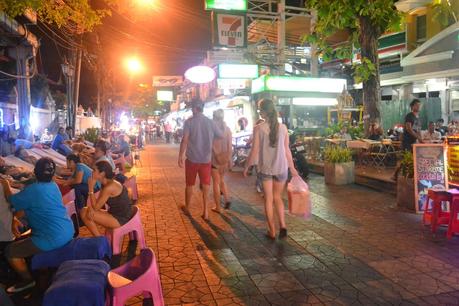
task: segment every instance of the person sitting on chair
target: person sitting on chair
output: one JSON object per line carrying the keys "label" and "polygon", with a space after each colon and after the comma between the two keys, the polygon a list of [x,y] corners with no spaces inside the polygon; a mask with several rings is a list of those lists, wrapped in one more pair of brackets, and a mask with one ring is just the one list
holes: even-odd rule
{"label": "person sitting on chair", "polygon": [[68,135],[65,131],[63,127],[60,127],[52,143],[51,148],[66,156],[72,153],[72,150],[65,142],[69,140],[69,136]]}
{"label": "person sitting on chair", "polygon": [[[74,231],[74,226],[62,202],[62,197],[58,187],[53,181],[56,168],[55,162],[48,158],[42,158],[37,161],[34,171],[37,182],[30,185],[20,192],[16,194],[9,196],[9,200],[15,213],[12,226],[13,232],[16,237],[20,237],[20,229],[23,225],[18,218],[25,216],[31,231],[31,237],[13,242],[6,247],[5,251],[5,255],[11,266],[21,278],[21,282],[7,289],[7,293],[16,293],[32,287],[36,284],[28,270],[25,258],[30,257],[38,253],[54,250],[63,246],[73,239]],[[5,190],[6,194],[11,194],[11,190]]]}
{"label": "person sitting on chair", "polygon": [[[90,204],[86,207],[82,209],[80,214],[81,218],[93,236],[100,236],[98,225],[103,227],[112,229],[117,228],[127,223],[132,218],[132,203],[129,197],[127,188],[115,180],[115,175],[110,164],[106,161],[100,161],[95,164],[93,174],[88,183],[90,190],[94,188],[96,181],[100,181],[103,185],[97,200],[92,191],[89,194]],[[103,209],[106,203],[108,206],[108,210]]]}
{"label": "person sitting on chair", "polygon": [[[67,167],[73,172],[72,177],[66,180],[56,179],[57,182],[65,186],[70,186],[74,189],[75,193],[75,203],[78,209],[84,208],[88,197],[88,191],[94,191],[94,189],[88,189],[88,181],[92,174],[92,169],[85,164],[81,163],[79,156],[73,154],[67,155]],[[100,185],[96,183],[96,191]]]}

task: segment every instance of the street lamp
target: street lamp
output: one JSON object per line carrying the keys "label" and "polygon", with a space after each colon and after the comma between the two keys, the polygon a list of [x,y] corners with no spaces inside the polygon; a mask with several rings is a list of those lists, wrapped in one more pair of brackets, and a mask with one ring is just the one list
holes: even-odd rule
{"label": "street lamp", "polygon": [[125,65],[128,71],[132,74],[138,74],[143,71],[143,67],[141,61],[136,57],[131,57],[127,59],[126,58]]}
{"label": "street lamp", "polygon": [[136,0],[136,2],[139,6],[146,7],[153,7],[155,4],[156,0]]}

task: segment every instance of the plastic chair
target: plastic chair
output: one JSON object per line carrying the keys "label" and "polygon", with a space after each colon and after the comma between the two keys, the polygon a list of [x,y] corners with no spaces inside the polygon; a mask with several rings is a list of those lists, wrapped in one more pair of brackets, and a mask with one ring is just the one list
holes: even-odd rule
{"label": "plastic chair", "polygon": [[75,201],[75,193],[74,189],[72,189],[64,195],[62,196],[63,202],[64,206],[65,205],[70,202]]}
{"label": "plastic chair", "polygon": [[63,202],[65,203],[64,205],[67,211],[67,215],[69,216],[73,223],[74,227],[74,238],[78,237],[79,233],[79,221],[78,214],[76,210],[75,202],[73,201],[69,201],[71,202]]}
{"label": "plastic chair", "polygon": [[[442,210],[442,202],[451,202],[451,197],[447,190],[437,191],[429,188],[424,209],[423,220],[424,226],[430,223],[432,232],[435,233],[439,225],[445,225],[449,224],[450,212]],[[433,208],[429,209],[430,200],[432,200],[432,207]]]}
{"label": "plastic chair", "polygon": [[127,179],[124,185],[127,189],[131,191],[132,199],[133,201],[137,201],[138,199],[138,192],[136,180],[136,176],[134,175]]}
{"label": "plastic chair", "polygon": [[455,189],[452,189],[447,192],[449,193],[451,198],[450,205],[450,216],[447,233],[447,239],[451,239],[454,234],[459,234],[459,222],[458,218],[459,212],[459,190]]}
{"label": "plastic chair", "polygon": [[155,306],[163,306],[164,302],[159,272],[154,252],[151,248],[140,250],[140,254],[121,266],[108,272],[108,282],[110,286],[111,298],[111,306],[122,306],[130,298],[142,294],[146,298],[151,297]]}
{"label": "plastic chair", "polygon": [[137,206],[133,206],[132,210],[133,214],[132,218],[125,224],[118,228],[112,229],[106,229],[105,235],[112,246],[113,256],[121,253],[122,244],[124,235],[129,234],[130,240],[137,240],[140,245],[141,249],[145,249],[146,245],[143,228],[140,215],[140,210]]}

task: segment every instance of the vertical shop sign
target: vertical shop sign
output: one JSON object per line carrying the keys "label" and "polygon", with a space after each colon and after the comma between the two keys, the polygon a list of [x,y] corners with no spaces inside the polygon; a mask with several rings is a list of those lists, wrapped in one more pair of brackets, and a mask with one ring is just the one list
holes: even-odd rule
{"label": "vertical shop sign", "polygon": [[448,185],[445,148],[443,144],[415,144],[413,147],[414,175],[416,210],[417,214],[423,212],[425,207],[428,189],[441,190],[446,190]]}
{"label": "vertical shop sign", "polygon": [[214,46],[233,48],[243,48],[247,46],[247,22],[245,14],[227,13],[213,12],[212,16],[213,20],[214,30],[213,28],[214,36]]}

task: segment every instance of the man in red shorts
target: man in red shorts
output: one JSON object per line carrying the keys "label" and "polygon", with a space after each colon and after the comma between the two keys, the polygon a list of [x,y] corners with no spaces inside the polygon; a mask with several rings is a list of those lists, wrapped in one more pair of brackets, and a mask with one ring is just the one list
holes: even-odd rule
{"label": "man in red shorts", "polygon": [[182,169],[185,164],[186,187],[185,192],[185,212],[189,211],[190,204],[197,175],[199,175],[200,183],[202,187],[203,212],[202,217],[208,221],[208,197],[211,179],[211,165],[212,145],[214,137],[222,137],[224,132],[217,127],[213,121],[203,115],[203,108],[204,104],[198,100],[192,100],[192,108],[193,116],[185,121],[183,131],[183,137],[180,146],[180,150],[178,164]]}

